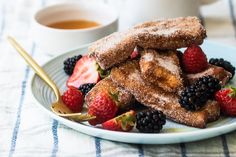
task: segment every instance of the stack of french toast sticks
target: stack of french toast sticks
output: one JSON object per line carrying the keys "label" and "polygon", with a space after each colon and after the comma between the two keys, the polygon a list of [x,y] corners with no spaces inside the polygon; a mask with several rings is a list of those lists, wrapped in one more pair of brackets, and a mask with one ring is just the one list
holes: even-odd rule
{"label": "stack of french toast sticks", "polygon": [[[187,84],[191,84],[200,77],[208,75],[212,75],[219,78],[223,86],[229,79],[231,74],[223,69],[223,68],[212,66],[200,73],[194,74],[185,74],[182,70],[180,60],[181,52],[178,51],[179,48],[183,48],[193,45],[191,44],[201,45],[207,33],[197,17],[188,17],[184,18],[180,18],[147,22],[136,26],[124,32],[116,32],[96,42],[89,47],[89,53],[96,58],[96,61],[103,70],[110,70],[110,75],[98,83],[86,96],[85,100],[88,105],[97,93],[102,90],[108,90],[118,93],[118,98],[121,103],[125,107],[131,104],[135,99],[146,106],[163,112],[170,120],[190,126],[201,128],[204,128],[208,122],[216,121],[220,115],[220,109],[218,103],[213,100],[208,100],[206,105],[200,111],[189,111],[179,105],[179,97],[180,93]],[[135,59],[131,59],[130,57],[135,48],[138,50],[140,56]]]}

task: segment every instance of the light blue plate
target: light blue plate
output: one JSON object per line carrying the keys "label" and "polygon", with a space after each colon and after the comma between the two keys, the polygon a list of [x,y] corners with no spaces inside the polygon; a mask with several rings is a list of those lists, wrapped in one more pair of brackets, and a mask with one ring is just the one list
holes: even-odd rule
{"label": "light blue plate", "polygon": [[[78,131],[89,135],[98,137],[109,140],[129,143],[146,144],[166,144],[195,141],[208,138],[220,135],[231,131],[236,130],[236,118],[227,118],[221,117],[218,121],[208,124],[207,128],[203,129],[199,129],[179,124],[171,121],[167,121],[167,123],[160,134],[149,134],[139,133],[135,130],[132,132],[127,133],[104,130],[100,128],[97,128],[90,126],[86,123],[77,123],[60,117],[56,115],[50,110],[50,106],[54,99],[54,95],[50,88],[35,74],[32,80],[32,92],[43,112],[45,112],[50,116],[65,125]],[[87,50],[87,46],[75,50],[67,53],[66,53],[55,58],[46,63],[43,67],[49,75],[55,82],[60,89],[61,93],[66,89],[66,83],[67,77],[63,70],[63,60],[69,57],[80,54],[84,54]],[[208,58],[215,57],[219,58],[220,57],[224,58],[230,61],[236,67],[236,48],[227,46],[213,42],[205,41],[202,47],[206,54],[207,54]],[[235,87],[236,80],[230,81]]]}

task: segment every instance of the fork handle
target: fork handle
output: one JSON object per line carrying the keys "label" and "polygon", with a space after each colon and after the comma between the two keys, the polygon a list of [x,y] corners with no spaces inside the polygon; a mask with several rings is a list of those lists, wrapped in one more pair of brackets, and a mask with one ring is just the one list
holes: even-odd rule
{"label": "fork handle", "polygon": [[60,99],[60,94],[59,90],[56,85],[47,74],[37,63],[31,56],[27,53],[13,37],[8,36],[7,38],[10,43],[17,51],[25,60],[27,62],[29,66],[33,68],[33,69],[39,77],[45,81],[53,90],[56,96],[57,101],[61,100]]}

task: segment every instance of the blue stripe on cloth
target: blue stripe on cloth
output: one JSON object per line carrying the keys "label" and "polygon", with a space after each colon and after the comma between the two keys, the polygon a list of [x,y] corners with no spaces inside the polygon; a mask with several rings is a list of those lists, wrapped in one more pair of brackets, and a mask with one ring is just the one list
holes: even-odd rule
{"label": "blue stripe on cloth", "polygon": [[236,20],[234,7],[233,2],[232,0],[228,0],[229,4],[230,14],[232,21],[234,29],[234,34],[236,38]]}
{"label": "blue stripe on cloth", "polygon": [[[53,120],[52,126],[51,130],[52,128],[53,142],[53,146],[51,154],[51,157],[55,157],[57,156],[58,148],[58,142],[59,144],[58,135],[58,122],[57,120]],[[44,6],[45,8],[46,2],[45,0],[41,0],[41,5],[42,9]]]}
{"label": "blue stripe on cloth", "polygon": [[142,144],[139,144],[138,147],[138,157],[144,157],[144,152]]}
{"label": "blue stripe on cloth", "polygon": [[[25,74],[21,85],[21,92],[19,104],[17,109],[17,113],[16,113],[17,115],[15,124],[12,135],[11,144],[9,153],[9,157],[11,157],[14,153],[16,145],[18,134],[19,129],[21,121],[21,115],[22,107],[24,102],[26,90],[27,82],[28,82],[29,72],[30,71],[29,66],[26,66],[25,70]],[[33,56],[34,54],[35,48],[35,44],[33,43],[31,50],[31,54],[29,55]]]}
{"label": "blue stripe on cloth", "polygon": [[96,153],[96,157],[101,157],[101,139],[96,137],[95,138],[95,145]]}
{"label": "blue stripe on cloth", "polygon": [[186,150],[185,143],[180,143],[181,152],[181,156],[183,157],[187,157],[186,152]]}
{"label": "blue stripe on cloth", "polygon": [[53,120],[52,128],[53,140],[53,147],[51,157],[56,157],[58,150],[58,133],[57,135],[58,121],[57,120]]}
{"label": "blue stripe on cloth", "polygon": [[230,157],[229,152],[228,145],[227,144],[227,140],[225,136],[226,135],[221,135],[222,144],[223,148],[224,156],[226,157]]}

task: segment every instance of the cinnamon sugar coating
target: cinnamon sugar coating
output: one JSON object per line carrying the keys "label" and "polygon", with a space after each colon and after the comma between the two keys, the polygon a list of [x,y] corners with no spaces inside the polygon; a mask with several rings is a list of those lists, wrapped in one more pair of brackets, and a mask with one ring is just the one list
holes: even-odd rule
{"label": "cinnamon sugar coating", "polygon": [[144,49],[141,53],[141,58],[139,63],[142,77],[148,84],[161,87],[163,89],[168,92],[176,92],[182,88],[183,88],[182,70],[181,70],[178,57],[177,56],[177,51],[164,51],[149,49]]}
{"label": "cinnamon sugar coating", "polygon": [[108,36],[97,41],[89,47],[89,53],[95,57],[97,62],[102,69],[107,69],[113,66],[123,62],[127,60],[134,49],[136,45],[145,48],[168,49],[173,49],[173,50],[184,47],[188,47],[189,45],[194,44],[200,45],[203,41],[206,36],[206,32],[202,25],[197,17],[184,17],[186,18],[166,19],[168,20],[146,22],[124,32],[116,32]]}
{"label": "cinnamon sugar coating", "polygon": [[[211,66],[208,69],[201,73],[188,75],[182,75],[182,73],[176,49],[189,46],[193,44],[201,45],[206,36],[206,32],[197,17],[188,17],[184,18],[180,18],[163,20],[146,22],[128,30],[124,32],[116,32],[93,43],[89,48],[89,53],[95,57],[97,62],[103,70],[111,68],[110,78],[106,78],[98,83],[86,96],[85,100],[88,105],[91,102],[97,93],[104,90],[111,90],[113,93],[119,91],[119,98],[120,102],[128,106],[135,99],[148,107],[163,111],[168,118],[174,121],[194,127],[202,128],[206,127],[207,123],[218,119],[220,115],[220,111],[219,104],[215,101],[209,100],[201,110],[192,112],[193,111],[188,111],[179,104],[179,97],[178,93],[183,89],[183,77],[191,83],[200,77],[207,75],[215,75],[215,77],[221,80],[221,84],[224,85],[230,77],[228,72],[217,67]],[[141,58],[140,59],[130,61],[129,58],[131,54],[136,46],[140,47],[145,50],[141,54]]]}
{"label": "cinnamon sugar coating", "polygon": [[207,110],[208,114],[208,122],[212,122],[218,120],[220,116],[220,106],[217,101],[213,100],[208,100],[206,104],[203,109],[203,110]]}
{"label": "cinnamon sugar coating", "polygon": [[205,128],[207,123],[209,119],[217,119],[219,110],[216,111],[216,107],[212,107],[213,105],[217,105],[219,104],[206,105],[205,108],[199,111],[192,112],[182,108],[178,102],[178,96],[172,93],[168,93],[158,87],[149,85],[142,79],[138,61],[134,60],[135,61],[129,61],[123,64],[118,67],[114,67],[111,71],[111,79],[116,83],[131,93],[138,101],[151,108],[160,110],[170,119],[180,123],[195,127],[201,128]]}
{"label": "cinnamon sugar coating", "polygon": [[137,33],[138,35],[138,39],[139,39],[137,44],[142,47],[145,48],[164,49],[162,50],[168,49],[168,50],[172,49],[173,50],[184,47],[187,47],[193,44],[195,44],[199,45],[203,43],[203,40],[206,36],[206,31],[200,22],[200,20],[196,17],[181,17],[179,18],[162,20],[156,21],[152,21],[141,24],[134,27],[139,33]]}
{"label": "cinnamon sugar coating", "polygon": [[128,59],[131,54],[136,46],[137,36],[133,35],[131,30],[126,32],[116,32],[112,34],[97,41],[89,47],[89,53],[94,56],[97,62],[101,68],[105,70],[108,69],[114,65],[123,62]]}

